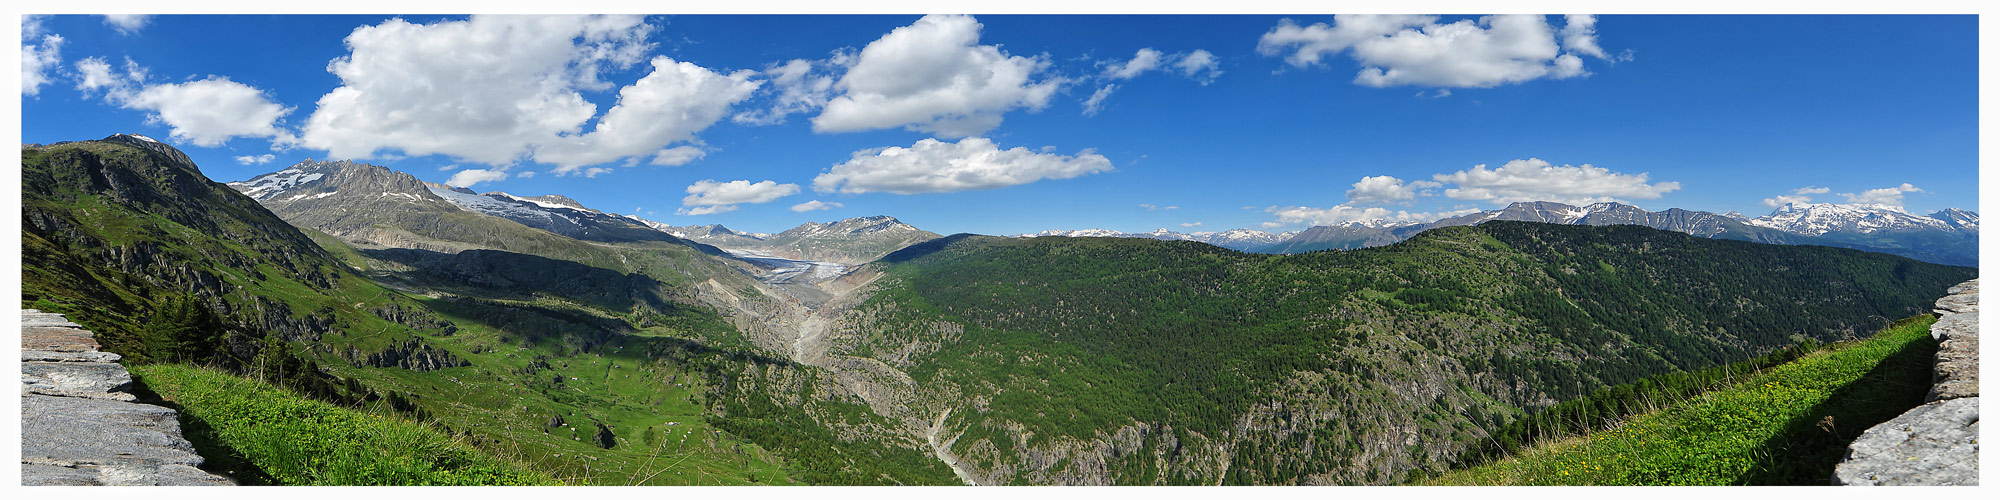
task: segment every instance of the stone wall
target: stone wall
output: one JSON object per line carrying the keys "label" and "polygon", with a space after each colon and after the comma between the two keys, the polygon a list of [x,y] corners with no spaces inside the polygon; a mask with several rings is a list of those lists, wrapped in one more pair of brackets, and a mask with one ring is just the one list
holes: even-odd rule
{"label": "stone wall", "polygon": [[181,433],[176,410],[134,402],[130,374],[118,363],[118,354],[99,352],[93,333],[67,321],[63,316],[29,309],[22,312],[22,456],[22,486],[154,485],[233,485],[228,479],[197,469],[203,460]]}
{"label": "stone wall", "polygon": [[1949,288],[1949,295],[1937,301],[1935,311],[1942,316],[1932,327],[1932,335],[1941,341],[1934,365],[1934,383],[1923,405],[1868,430],[1851,445],[1846,460],[1835,467],[1834,485],[1978,485],[1978,279]]}

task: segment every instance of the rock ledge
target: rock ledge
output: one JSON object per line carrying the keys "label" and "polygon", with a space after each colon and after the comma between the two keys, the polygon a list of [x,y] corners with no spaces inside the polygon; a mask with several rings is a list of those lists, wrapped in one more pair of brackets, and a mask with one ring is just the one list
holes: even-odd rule
{"label": "rock ledge", "polygon": [[196,468],[204,461],[181,434],[176,410],[133,402],[130,374],[119,364],[117,354],[100,352],[92,333],[56,314],[29,309],[22,312],[22,486],[233,485],[232,481]]}
{"label": "rock ledge", "polygon": [[1846,460],[1836,466],[1833,483],[1837,485],[1918,485],[1941,486],[1978,484],[1978,279],[1949,288],[1949,295],[1937,301],[1935,311],[1942,316],[1932,327],[1932,336],[1941,340],[1934,366],[1934,381],[1925,404],[1865,431],[1850,447]]}

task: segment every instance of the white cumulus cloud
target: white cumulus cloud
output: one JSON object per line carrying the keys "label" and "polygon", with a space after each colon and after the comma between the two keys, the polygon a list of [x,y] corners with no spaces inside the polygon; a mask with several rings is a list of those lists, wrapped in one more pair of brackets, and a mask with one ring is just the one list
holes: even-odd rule
{"label": "white cumulus cloud", "polygon": [[1565,15],[1565,26],[1560,31],[1562,38],[1562,45],[1570,52],[1588,55],[1601,59],[1611,59],[1597,43],[1595,32],[1596,17],[1592,15]]}
{"label": "white cumulus cloud", "polygon": [[[56,34],[41,34],[40,17],[24,16],[23,29],[23,43],[21,47],[21,94],[31,96],[37,95],[41,86],[49,84],[51,71],[60,69],[61,65],[60,49],[66,39]],[[32,40],[36,43],[26,43]]]}
{"label": "white cumulus cloud", "polygon": [[833,87],[841,94],[831,99],[812,121],[815,132],[845,132],[901,127],[946,137],[964,137],[980,134],[999,126],[1005,112],[1019,108],[1038,110],[1046,107],[1051,96],[1064,81],[1059,78],[1034,79],[1034,75],[1049,64],[1042,59],[1008,55],[996,45],[979,45],[981,25],[969,15],[928,15],[908,26],[900,27],[864,47]]}
{"label": "white cumulus cloud", "polygon": [[1339,225],[1352,223],[1383,224],[1425,222],[1479,211],[1475,209],[1439,212],[1414,212],[1376,207],[1365,207],[1345,203],[1326,208],[1318,208],[1302,206],[1281,207],[1277,206],[1268,207],[1263,211],[1276,215],[1277,220],[1261,223],[1263,228],[1273,228],[1302,223],[1310,226]]}
{"label": "white cumulus cloud", "polygon": [[148,24],[152,16],[144,14],[106,14],[104,22],[123,34],[135,34]]}
{"label": "white cumulus cloud", "polygon": [[769,80],[768,90],[774,93],[769,109],[746,111],[732,117],[732,121],[752,125],[771,125],[783,123],[788,115],[809,112],[823,108],[826,104],[832,91],[833,77],[825,73],[828,62],[794,59],[782,64],[772,64],[762,72]]}
{"label": "white cumulus cloud", "polygon": [[[755,86],[744,73],[724,76],[710,70],[664,58],[652,58],[653,71],[639,82],[621,90],[619,104],[599,118],[597,107],[583,99],[579,90],[608,90],[612,85],[597,78],[607,68],[627,68],[648,60],[646,35],[656,29],[638,16],[478,16],[466,20],[417,25],[398,18],[357,28],[344,39],[349,53],[330,62],[327,70],[341,79],[341,86],[321,97],[301,134],[301,143],[337,158],[364,158],[384,154],[451,156],[467,162],[505,167],[529,155],[558,165],[558,172],[569,173],[586,164],[657,154],[674,141],[685,141],[720,117]],[[597,127],[586,135],[582,126],[597,116]]]}
{"label": "white cumulus cloud", "polygon": [[701,180],[685,189],[689,196],[682,198],[684,208],[678,212],[687,215],[700,215],[724,212],[734,210],[736,204],[754,204],[765,203],[797,193],[801,190],[797,184],[781,184],[768,180],[752,183],[746,180],[737,180],[726,182],[719,182],[712,180]]}
{"label": "white cumulus cloud", "polygon": [[[234,137],[257,137],[272,138],[281,142],[289,141],[290,133],[278,126],[278,120],[294,111],[273,101],[261,90],[218,76],[189,82],[147,85],[136,91],[129,90],[130,81],[104,83],[115,88],[106,95],[108,99],[124,108],[149,111],[148,121],[169,125],[171,136],[204,147],[217,147]],[[103,62],[98,61],[86,75],[86,83],[94,83],[91,76]]]}
{"label": "white cumulus cloud", "polygon": [[836,202],[826,202],[819,200],[812,200],[807,202],[794,205],[789,209],[795,212],[799,212],[820,211],[843,207],[843,204]]}
{"label": "white cumulus cloud", "polygon": [[1404,202],[1413,200],[1419,195],[1419,189],[1442,187],[1441,183],[1430,181],[1407,181],[1391,176],[1383,175],[1365,177],[1353,184],[1351,189],[1345,193],[1350,203],[1381,203]]}
{"label": "white cumulus cloud", "polygon": [[1778,195],[1772,198],[1763,199],[1761,203],[1768,207],[1775,208],[1790,204],[1809,204],[1813,199],[1808,195],[1829,193],[1832,189],[1825,187],[1819,187],[1807,186],[1796,190],[1790,195]]}
{"label": "white cumulus cloud", "polygon": [[457,172],[444,183],[449,186],[465,188],[480,183],[498,181],[508,178],[509,174],[505,170],[485,169],[466,169]]}
{"label": "white cumulus cloud", "polygon": [[1219,58],[1209,51],[1198,49],[1179,57],[1173,65],[1183,76],[1194,79],[1204,86],[1211,83],[1222,74]]}
{"label": "white cumulus cloud", "polygon": [[992,140],[970,136],[954,144],[926,138],[907,148],[897,146],[856,151],[847,162],[837,165],[814,179],[813,190],[820,192],[834,192],[854,194],[879,191],[900,194],[934,193],[1007,187],[1048,179],[1065,179],[1113,170],[1112,162],[1088,148],[1073,156],[1035,152],[1022,147],[1001,150]]}
{"label": "white cumulus cloud", "polygon": [[1095,116],[1101,109],[1103,101],[1111,95],[1119,86],[1116,84],[1106,84],[1093,93],[1084,103],[1084,109],[1082,113],[1085,116]]}
{"label": "white cumulus cloud", "polygon": [[1112,79],[1131,79],[1146,71],[1158,68],[1161,64],[1165,53],[1151,48],[1143,48],[1138,50],[1134,57],[1126,62],[1109,64],[1103,71],[1103,76]]}
{"label": "white cumulus cloud", "polygon": [[686,164],[706,156],[706,151],[694,146],[679,146],[659,151],[650,163],[657,166],[677,166]]}
{"label": "white cumulus cloud", "polygon": [[1891,207],[1899,210],[1903,208],[1903,194],[1911,192],[1923,192],[1923,190],[1908,183],[1902,183],[1901,185],[1893,187],[1868,190],[1858,194],[1852,193],[1841,193],[1840,196],[1845,197],[1849,204],[1876,205]]}
{"label": "white cumulus cloud", "polygon": [[232,158],[241,165],[259,165],[268,163],[276,159],[275,155],[271,154],[265,154],[261,155],[255,155],[237,156]]}
{"label": "white cumulus cloud", "polygon": [[[1286,18],[1260,38],[1257,51],[1268,56],[1284,54],[1287,62],[1298,67],[1318,66],[1326,56],[1346,52],[1362,66],[1353,82],[1372,87],[1411,85],[1439,87],[1486,87],[1528,81],[1544,77],[1565,78],[1588,75],[1579,57],[1561,52],[1555,29],[1540,15],[1496,15],[1438,25],[1436,16],[1390,15],[1336,15],[1332,26],[1319,22],[1306,27]],[[1565,21],[1564,38],[1572,52],[1582,52],[1602,58],[1603,50],[1595,43],[1594,16],[1571,16]]]}
{"label": "white cumulus cloud", "polygon": [[592,132],[578,136],[566,136],[542,146],[534,154],[535,160],[558,166],[554,173],[567,174],[584,166],[610,162],[621,158],[651,154],[669,159],[693,160],[685,150],[674,152],[663,149],[665,145],[693,140],[695,134],[719,120],[733,104],[746,98],[760,83],[748,80],[754,72],[742,71],[726,76],[688,62],[677,62],[665,56],[652,59],[654,71],[634,84],[621,89],[618,103],[601,117]]}
{"label": "white cumulus cloud", "polygon": [[1588,164],[1577,166],[1565,165],[1557,166],[1536,158],[1511,160],[1498,169],[1489,169],[1484,164],[1449,174],[1437,174],[1432,177],[1435,181],[1457,185],[1443,192],[1447,196],[1456,199],[1508,203],[1520,201],[1551,201],[1577,205],[1599,202],[1657,198],[1680,187],[1679,182],[1648,183],[1648,173],[1622,174]]}

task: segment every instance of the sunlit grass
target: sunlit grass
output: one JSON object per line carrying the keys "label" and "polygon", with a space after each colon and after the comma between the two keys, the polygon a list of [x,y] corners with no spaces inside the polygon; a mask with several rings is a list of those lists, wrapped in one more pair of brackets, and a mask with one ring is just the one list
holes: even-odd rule
{"label": "sunlit grass", "polygon": [[1919,403],[1928,373],[1929,353],[1935,348],[1927,332],[1934,319],[1926,317],[1891,327],[1869,339],[1838,345],[1771,369],[1732,386],[1700,395],[1634,418],[1614,429],[1536,446],[1507,458],[1426,480],[1423,484],[1456,485],[1668,485],[1827,484],[1832,463],[1856,434]]}
{"label": "sunlit grass", "polygon": [[216,370],[182,365],[149,365],[130,368],[134,376],[152,391],[176,406],[193,428],[187,429],[190,439],[219,447],[243,463],[230,472],[244,482],[289,485],[553,485],[561,482],[476,451],[423,424],[402,419],[391,413],[363,412],[307,399],[283,389]]}

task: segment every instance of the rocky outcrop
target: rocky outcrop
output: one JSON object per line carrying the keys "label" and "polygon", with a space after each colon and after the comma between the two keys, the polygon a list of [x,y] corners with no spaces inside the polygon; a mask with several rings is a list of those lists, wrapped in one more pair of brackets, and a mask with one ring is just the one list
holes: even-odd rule
{"label": "rocky outcrop", "polygon": [[401,344],[393,345],[378,352],[364,353],[357,348],[351,347],[343,354],[343,358],[354,364],[381,368],[398,367],[417,372],[427,372],[447,368],[469,366],[470,363],[445,350],[422,343],[415,339],[410,339]]}
{"label": "rocky outcrop", "polygon": [[1932,327],[1932,335],[1941,341],[1934,367],[1934,383],[1923,405],[1870,429],[1852,443],[1846,460],[1835,467],[1834,485],[1978,485],[1978,395],[1978,279],[1949,288],[1950,295],[1938,300],[1935,311],[1942,316]]}
{"label": "rocky outcrop", "polygon": [[22,325],[22,486],[58,485],[71,486],[108,485],[232,485],[231,481],[196,468],[204,461],[181,435],[176,410],[132,402],[130,374],[117,363],[118,354],[99,352],[93,334],[59,315],[24,309]]}

